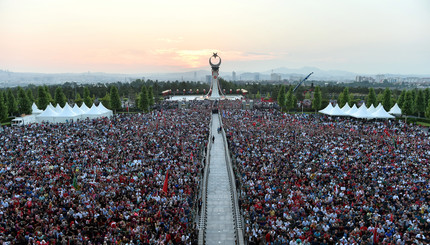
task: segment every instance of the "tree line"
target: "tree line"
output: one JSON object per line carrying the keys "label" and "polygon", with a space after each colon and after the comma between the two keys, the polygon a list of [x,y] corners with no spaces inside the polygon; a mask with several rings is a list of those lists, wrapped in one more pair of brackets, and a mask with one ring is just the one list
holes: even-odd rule
{"label": "tree line", "polygon": [[[364,99],[354,97],[354,95],[350,93],[350,88],[344,87],[342,92],[338,94],[337,99],[334,99],[341,109],[347,103],[351,106],[360,102],[364,102],[368,108],[371,104],[376,107],[380,102],[386,111],[388,111],[397,103],[404,115],[412,115],[420,117],[423,116],[430,118],[430,89],[428,88],[424,89],[402,90],[398,96],[395,96],[393,92],[390,88],[386,88],[377,95],[374,88],[369,88],[369,91],[367,95]],[[292,86],[289,86],[288,91],[285,86],[281,86],[277,98],[278,103],[282,111],[288,111],[297,107],[297,98],[292,91]],[[326,97],[324,102],[321,87],[317,86],[313,92],[312,108],[316,111],[326,107],[330,101]]]}
{"label": "tree line", "polygon": [[[54,106],[59,105],[63,108],[67,102],[72,105],[76,104],[80,107],[84,102],[87,107],[91,107],[95,103],[101,102],[106,108],[116,111],[123,109],[123,100],[128,108],[129,104],[127,98],[121,98],[117,87],[113,85],[103,87],[105,88],[103,97],[96,97],[96,95],[91,93],[88,86],[82,86],[83,95],[76,91],[73,96],[68,98],[62,86],[56,86],[53,94],[51,88],[45,85],[34,88],[30,86],[25,89],[21,87],[0,90],[0,122],[4,122],[15,116],[32,114],[32,104],[35,103],[38,108],[44,111],[50,103]],[[149,113],[151,107],[155,104],[153,90],[152,86],[148,86],[142,85],[134,104],[133,107]],[[70,91],[66,89],[67,94],[70,94]],[[36,90],[36,94],[32,92]]]}
{"label": "tree line", "polygon": [[[0,90],[0,121],[7,121],[8,117],[31,113],[31,105],[34,101],[41,110],[45,109],[48,104],[64,106],[66,102],[80,105],[84,103],[89,107],[95,102],[102,102],[104,106],[115,111],[129,109],[134,110],[149,111],[154,104],[161,100],[163,91],[170,90],[172,95],[177,94],[203,94],[210,90],[210,84],[197,82],[183,81],[158,81],[137,79],[131,82],[120,82],[107,84],[101,83],[80,85],[73,82],[67,82],[61,85],[41,86],[30,85],[23,88],[19,87]],[[325,86],[313,86],[314,82],[321,85],[319,81],[310,81],[306,86],[300,86],[293,94],[292,90],[293,84],[288,85],[253,82],[231,82],[220,78],[220,87],[227,94],[236,94],[244,89],[249,92],[245,95],[251,99],[269,98],[273,97],[284,111],[297,109],[297,102],[309,99],[312,103],[311,108],[318,110],[328,105],[329,101],[337,101],[341,107],[347,102],[351,105],[364,101],[368,107],[371,103],[375,106],[381,102],[387,111],[397,102],[405,114],[410,115],[430,117],[429,99],[430,89],[419,89],[403,90],[387,88],[351,87],[344,84],[339,85],[329,84]]]}

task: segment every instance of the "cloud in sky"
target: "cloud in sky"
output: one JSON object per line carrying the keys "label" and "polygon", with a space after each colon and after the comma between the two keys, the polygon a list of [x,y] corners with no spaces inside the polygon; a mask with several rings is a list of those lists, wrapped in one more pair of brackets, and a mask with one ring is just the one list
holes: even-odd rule
{"label": "cloud in sky", "polygon": [[317,66],[323,69],[346,69],[354,72],[375,73],[395,72],[408,73],[429,73],[430,59],[430,2],[426,0],[396,1],[388,0],[373,1],[313,0],[300,1],[280,0],[257,1],[251,2],[243,0],[232,1],[222,0],[215,2],[192,0],[179,1],[97,0],[66,0],[62,1],[48,0],[1,0],[0,5],[0,68],[18,71],[73,72],[92,70],[112,72],[124,72],[179,71],[183,69],[207,68],[209,56],[218,51],[223,60],[223,68],[231,70],[242,68],[258,71],[283,66]]}

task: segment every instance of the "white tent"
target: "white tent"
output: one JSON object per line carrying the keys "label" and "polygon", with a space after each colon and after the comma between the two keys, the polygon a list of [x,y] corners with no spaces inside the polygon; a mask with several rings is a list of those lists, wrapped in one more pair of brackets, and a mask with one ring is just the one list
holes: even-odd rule
{"label": "white tent", "polygon": [[48,107],[55,112],[56,112],[56,110],[54,106],[50,103],[49,103],[47,107],[48,109]]}
{"label": "white tent", "polygon": [[83,112],[84,113],[88,111],[89,111],[89,109],[85,103],[82,103],[81,107],[80,108]]}
{"label": "white tent", "polygon": [[383,107],[382,105],[378,110],[373,113],[372,116],[373,118],[382,119],[391,118],[395,118],[395,117],[386,112],[384,108]]}
{"label": "white tent", "polygon": [[79,117],[77,118],[81,118],[84,113],[79,107],[77,104],[75,104],[72,109],[74,113]]}
{"label": "white tent", "polygon": [[368,119],[373,118],[368,112],[367,108],[366,107],[365,103],[363,103],[358,109],[355,113],[351,114],[352,117],[359,118],[364,118]]}
{"label": "white tent", "polygon": [[336,104],[336,106],[330,111],[326,113],[327,115],[336,116],[346,116],[349,115],[344,112],[344,110],[343,112],[340,108],[338,104]]}
{"label": "white tent", "polygon": [[57,113],[61,113],[63,109],[58,103],[55,108],[55,110]]}
{"label": "white tent", "polygon": [[103,116],[109,117],[113,115],[113,114],[112,110],[110,110],[105,107],[104,106],[101,102],[100,102],[98,106],[96,107],[100,110],[99,111],[103,113]]}
{"label": "white tent", "polygon": [[397,103],[390,109],[391,110],[387,113],[394,115],[401,115],[402,113],[402,112]]}
{"label": "white tent", "polygon": [[40,114],[36,116],[36,121],[40,123],[44,122],[48,122],[53,123],[55,122],[55,118],[57,117],[58,113],[56,113],[52,108],[51,110],[52,105],[50,106],[48,105],[46,109]]}
{"label": "white tent", "polygon": [[347,114],[351,116],[353,114],[358,110],[357,106],[354,104],[351,108],[350,110],[346,111]]}
{"label": "white tent", "polygon": [[380,103],[379,102],[378,106],[377,106],[375,111],[379,110],[382,106],[383,107],[384,106]]}
{"label": "white tent", "polygon": [[103,114],[95,105],[94,103],[91,108],[86,112],[83,115],[82,113],[82,118],[87,118],[92,119],[96,118],[103,117]]}
{"label": "white tent", "polygon": [[40,110],[34,102],[33,101],[32,108],[32,114],[39,114],[43,112],[43,110]]}
{"label": "white tent", "polygon": [[329,103],[326,108],[323,109],[319,111],[320,113],[327,114],[329,112],[334,108],[331,103]]}
{"label": "white tent", "polygon": [[341,109],[343,112],[347,113],[351,108],[347,102]]}
{"label": "white tent", "polygon": [[368,113],[369,114],[373,114],[376,110],[376,109],[373,105],[373,104],[367,109]]}
{"label": "white tent", "polygon": [[60,123],[64,123],[74,121],[77,119],[79,119],[78,115],[75,114],[72,109],[67,102],[66,104],[60,113],[59,112],[55,118],[55,122]]}

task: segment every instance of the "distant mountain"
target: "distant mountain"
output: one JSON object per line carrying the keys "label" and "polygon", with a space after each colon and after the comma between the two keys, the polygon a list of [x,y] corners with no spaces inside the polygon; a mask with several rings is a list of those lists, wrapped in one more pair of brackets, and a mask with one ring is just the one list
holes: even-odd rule
{"label": "distant mountain", "polygon": [[39,85],[42,84],[56,84],[68,82],[87,83],[108,83],[112,82],[125,81],[132,81],[138,78],[142,78],[144,76],[137,74],[114,74],[99,72],[73,73],[37,73],[15,72],[0,70],[0,88],[2,84],[3,87],[24,86],[31,84]]}
{"label": "distant mountain", "polygon": [[[156,73],[134,74],[120,74],[97,72],[75,73],[35,73],[15,72],[0,70],[0,88],[4,87],[25,86],[29,84],[33,84],[37,85],[44,84],[58,84],[68,82],[77,82],[78,84],[95,83],[130,82],[139,79],[147,79],[163,81],[196,81],[205,82],[207,76],[212,74],[209,69],[207,70],[200,70],[170,73]],[[302,79],[313,71],[313,74],[308,80],[335,81],[349,81],[354,80],[357,75],[373,76],[368,74],[359,74],[351,72],[338,70],[322,70],[316,67],[304,67],[295,69],[284,67],[280,67],[275,69],[261,72],[239,71],[236,72],[236,80],[251,81],[260,80],[258,81],[271,80],[271,73],[276,73],[283,79],[296,81]],[[383,74],[387,77],[430,77],[430,75],[417,75]],[[233,80],[232,73],[221,70],[219,75],[227,80]]]}
{"label": "distant mountain", "polygon": [[[311,75],[310,79],[317,80],[349,80],[354,79],[358,75],[355,73],[346,71],[336,70],[330,70],[328,71],[322,70],[316,67],[304,67],[297,69],[293,69],[285,67],[281,67],[279,68],[273,69],[273,73],[277,73],[282,75],[280,76],[286,76],[290,75],[295,76],[300,75],[305,76],[312,72],[313,72],[312,77]],[[272,73],[272,70],[263,73],[268,74]]]}
{"label": "distant mountain", "polygon": [[211,72],[208,70],[198,70],[194,71],[181,72],[171,73],[151,73],[145,74],[146,79],[165,81],[177,81],[175,80],[182,81],[205,81],[207,75],[211,75]]}

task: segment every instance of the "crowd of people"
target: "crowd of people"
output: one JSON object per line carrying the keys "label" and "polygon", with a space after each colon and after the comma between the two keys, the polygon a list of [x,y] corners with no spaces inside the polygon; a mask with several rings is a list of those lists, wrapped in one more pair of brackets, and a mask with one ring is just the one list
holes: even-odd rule
{"label": "crowd of people", "polygon": [[0,133],[0,244],[195,244],[197,240],[197,229],[196,224],[203,159],[209,136],[210,104],[203,102],[193,104],[193,108],[160,110],[147,114],[126,114],[95,120],[86,120],[65,124],[36,124],[24,127],[3,127]]}
{"label": "crowd of people", "polygon": [[429,134],[416,126],[408,125],[401,121],[368,121],[346,118],[330,118],[322,115],[292,114],[284,114],[276,110],[240,110],[237,102],[223,102],[221,113],[239,188],[240,204],[244,219],[246,240],[249,244],[421,244],[430,244],[430,149]]}
{"label": "crowd of people", "polygon": [[[0,244],[194,244],[197,240],[197,215],[200,203],[199,192],[206,147],[209,139],[209,125],[213,104],[209,101],[193,101],[180,106],[177,102],[164,102],[159,104],[156,110],[148,114],[124,114],[106,118],[63,124],[36,124],[24,127],[3,127],[0,131]],[[245,228],[247,244],[429,244],[430,218],[430,149],[429,134],[417,127],[398,121],[364,121],[346,118],[331,118],[321,115],[285,114],[274,108],[259,110],[242,110],[242,101],[219,103],[223,124],[218,131],[225,130],[233,160]]]}

